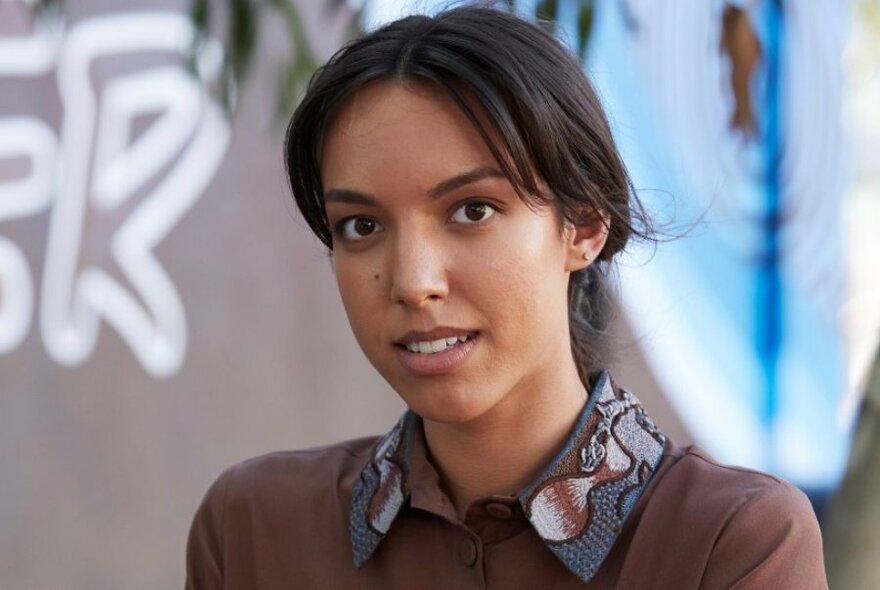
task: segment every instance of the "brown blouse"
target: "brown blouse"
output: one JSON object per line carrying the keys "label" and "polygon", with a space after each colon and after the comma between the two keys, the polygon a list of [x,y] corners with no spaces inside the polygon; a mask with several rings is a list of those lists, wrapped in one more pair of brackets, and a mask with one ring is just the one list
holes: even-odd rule
{"label": "brown blouse", "polygon": [[797,488],[773,476],[719,464],[697,447],[680,448],[660,434],[632,394],[617,387],[605,372],[596,379],[584,411],[565,446],[536,481],[515,496],[491,496],[472,503],[462,522],[439,485],[439,476],[429,460],[420,419],[408,411],[388,434],[311,450],[270,453],[228,468],[209,489],[195,516],[187,545],[187,589],[409,588],[621,588],[625,589],[762,588],[805,590],[827,588],[819,528],[809,501]]}

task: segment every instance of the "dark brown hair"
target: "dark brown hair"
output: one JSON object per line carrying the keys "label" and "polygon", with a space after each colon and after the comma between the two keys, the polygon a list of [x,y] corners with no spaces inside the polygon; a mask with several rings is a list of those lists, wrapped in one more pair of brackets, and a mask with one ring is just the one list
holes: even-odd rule
{"label": "dark brown hair", "polygon": [[[324,207],[320,168],[324,134],[338,110],[356,90],[375,80],[427,81],[445,89],[481,135],[520,197],[531,206],[552,205],[565,221],[578,224],[595,219],[598,212],[606,220],[609,236],[594,264],[571,275],[568,292],[569,321],[573,354],[584,382],[589,373],[609,363],[608,326],[612,307],[608,285],[611,261],[633,236],[651,239],[650,222],[637,199],[598,98],[577,59],[549,32],[512,14],[489,7],[462,6],[432,16],[410,16],[391,23],[344,46],[314,74],[288,128],[285,149],[286,164],[293,194],[303,217],[321,241],[332,250],[332,237]],[[538,186],[542,179],[550,190],[544,193]],[[484,128],[481,119],[492,125],[492,130]],[[471,105],[478,105],[480,118]]]}

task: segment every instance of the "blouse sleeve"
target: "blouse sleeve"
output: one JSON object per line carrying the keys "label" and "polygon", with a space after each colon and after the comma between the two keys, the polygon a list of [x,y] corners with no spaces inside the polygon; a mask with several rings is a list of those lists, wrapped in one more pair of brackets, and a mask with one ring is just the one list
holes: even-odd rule
{"label": "blouse sleeve", "polygon": [[218,590],[223,588],[223,532],[227,489],[231,475],[232,467],[218,477],[209,489],[198,508],[193,519],[188,536],[186,552],[186,590]]}
{"label": "blouse sleeve", "polygon": [[747,499],[732,515],[722,530],[711,553],[700,588],[746,590],[771,588],[775,590],[804,590],[828,588],[824,565],[820,530],[810,502],[800,490],[784,482],[775,482]]}

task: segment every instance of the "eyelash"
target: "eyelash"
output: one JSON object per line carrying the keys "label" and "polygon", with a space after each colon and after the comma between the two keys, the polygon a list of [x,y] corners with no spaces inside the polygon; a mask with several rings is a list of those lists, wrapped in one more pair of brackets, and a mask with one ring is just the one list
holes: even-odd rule
{"label": "eyelash", "polygon": [[[382,225],[370,217],[362,216],[353,216],[342,219],[334,225],[334,232],[342,241],[349,242],[358,242],[366,239],[375,234],[376,230],[369,234],[354,238],[346,235],[346,228],[350,223],[363,220],[371,223],[381,229]],[[485,200],[472,200],[458,204],[454,209],[450,219],[452,219],[459,211],[463,211],[467,207],[476,205],[487,207],[491,213],[487,217],[480,220],[472,220],[457,222],[463,225],[476,226],[485,223],[497,213],[501,212],[501,208],[497,205]]]}

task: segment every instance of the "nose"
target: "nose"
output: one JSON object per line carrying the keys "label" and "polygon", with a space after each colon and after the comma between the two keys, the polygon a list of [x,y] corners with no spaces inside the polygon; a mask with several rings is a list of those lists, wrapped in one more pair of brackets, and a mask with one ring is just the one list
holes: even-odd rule
{"label": "nose", "polygon": [[448,294],[448,285],[442,249],[423,236],[412,236],[408,238],[396,240],[390,271],[392,278],[391,296],[394,302],[413,309],[420,309],[432,303],[442,301]]}

